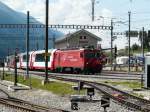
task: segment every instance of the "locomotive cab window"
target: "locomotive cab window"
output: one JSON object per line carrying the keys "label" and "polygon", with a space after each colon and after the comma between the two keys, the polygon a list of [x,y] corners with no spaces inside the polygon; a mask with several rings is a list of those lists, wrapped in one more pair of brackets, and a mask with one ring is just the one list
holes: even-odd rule
{"label": "locomotive cab window", "polygon": [[98,52],[99,53],[90,52],[89,53],[85,53],[85,57],[88,58],[100,58],[100,53]]}
{"label": "locomotive cab window", "polygon": [[96,58],[100,58],[100,53],[97,53],[95,54]]}
{"label": "locomotive cab window", "polygon": [[85,53],[85,58],[95,58],[95,53],[91,53],[93,52],[89,53]]}

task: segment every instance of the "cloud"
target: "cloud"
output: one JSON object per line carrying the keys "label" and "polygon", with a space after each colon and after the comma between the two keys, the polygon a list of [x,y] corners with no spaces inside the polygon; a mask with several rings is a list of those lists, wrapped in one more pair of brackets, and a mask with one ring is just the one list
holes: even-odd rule
{"label": "cloud", "polygon": [[40,18],[38,19],[42,22],[44,21],[45,7],[45,2],[42,1],[44,0],[0,0],[2,2],[9,6],[11,8],[15,10],[23,13],[27,13],[27,11],[30,11],[30,15],[36,18]]}
{"label": "cloud", "polygon": [[2,2],[9,6],[10,8],[18,10],[22,10],[25,9],[26,0],[0,0]]}
{"label": "cloud", "polygon": [[[91,22],[91,0],[54,0],[50,0],[49,11],[49,13],[50,23],[57,24],[78,24],[101,24],[103,23],[99,21],[93,22]],[[25,13],[29,10],[32,16],[36,18],[40,18],[40,22],[41,20],[44,24],[45,18],[45,1],[43,0],[0,0],[0,1],[4,3],[15,10]],[[97,19],[96,15],[97,16],[112,17],[109,15],[113,15],[110,13],[112,12],[107,9],[102,9],[102,11],[95,11],[95,18]],[[105,18],[105,22],[106,20],[108,18]]]}
{"label": "cloud", "polygon": [[[112,18],[113,12],[105,8],[102,9],[97,7],[95,11],[95,20],[93,23],[91,20],[91,0],[48,0],[50,1],[49,8],[49,23],[52,24],[83,24],[98,25],[102,25],[104,21],[105,26],[106,25],[110,25],[110,18]],[[30,11],[30,15],[36,18],[40,18],[38,20],[44,23],[45,23],[45,0],[0,0],[0,1],[4,3],[15,10],[25,13],[29,10]],[[103,47],[110,47],[110,31],[105,31],[99,30],[101,31],[95,30],[88,30],[91,32],[95,34],[103,39],[102,44]],[[103,19],[98,16],[100,16],[107,17]],[[67,30],[67,32],[70,32],[72,30]]]}

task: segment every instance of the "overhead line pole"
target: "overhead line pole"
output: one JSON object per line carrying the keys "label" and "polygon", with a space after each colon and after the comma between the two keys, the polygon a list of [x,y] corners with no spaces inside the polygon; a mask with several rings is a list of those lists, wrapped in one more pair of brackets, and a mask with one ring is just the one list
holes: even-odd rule
{"label": "overhead line pole", "polygon": [[113,63],[113,19],[111,19],[111,69],[112,71]]}
{"label": "overhead line pole", "polygon": [[129,20],[129,32],[128,30],[129,34],[128,36],[129,40],[128,53],[129,60],[128,63],[128,73],[130,73],[130,56],[131,58],[130,53],[130,35],[131,29],[130,31],[131,27],[131,22],[130,24],[131,16],[131,12],[128,12]]}
{"label": "overhead line pole", "polygon": [[24,78],[29,78],[29,11],[27,11],[27,30],[26,34],[27,32],[26,39],[26,77]]}
{"label": "overhead line pole", "polygon": [[49,16],[49,0],[46,0],[46,23],[45,36],[45,79],[44,83],[47,83],[48,81],[48,24],[49,20],[48,22]]}
{"label": "overhead line pole", "polygon": [[144,59],[144,26],[142,29],[142,56]]}
{"label": "overhead line pole", "polygon": [[[142,29],[142,42],[141,43],[142,53],[143,61],[144,59],[144,26]],[[143,62],[142,70],[143,72],[141,76],[141,87],[143,87],[143,80],[144,68],[144,64]]]}
{"label": "overhead line pole", "polygon": [[17,59],[18,61],[17,57],[18,59],[17,54],[17,50],[15,50],[15,59],[14,68],[15,66],[14,74],[15,72],[14,79],[14,86],[17,86],[18,81],[17,72]]}
{"label": "overhead line pole", "polygon": [[92,2],[92,21],[94,21],[94,17],[95,5],[95,0],[91,0]]}

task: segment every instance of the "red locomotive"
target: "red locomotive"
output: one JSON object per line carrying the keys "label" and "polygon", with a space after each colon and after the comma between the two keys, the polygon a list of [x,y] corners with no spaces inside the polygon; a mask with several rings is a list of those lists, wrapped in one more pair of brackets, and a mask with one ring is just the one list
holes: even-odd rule
{"label": "red locomotive", "polygon": [[102,68],[102,62],[100,58],[101,55],[99,50],[93,49],[94,50],[88,49],[77,49],[73,50],[57,50],[55,53],[54,63],[53,67],[54,65],[54,70],[56,70],[58,72],[63,72],[67,71],[67,70],[72,72],[73,73],[79,73],[83,72],[88,74],[89,73],[96,73],[101,72]]}
{"label": "red locomotive", "polygon": [[[48,69],[52,71],[53,72],[61,72],[78,73],[83,73],[87,74],[92,73],[92,74],[96,73],[100,73],[102,69],[103,65],[104,57],[105,59],[104,55],[102,55],[101,51],[97,49],[93,49],[83,48],[81,49],[63,49],[65,50],[53,49],[48,51],[49,56],[48,57]],[[39,50],[41,51],[33,51],[29,53],[29,68],[32,70],[37,70],[35,69],[44,70],[45,68],[45,51],[43,50]],[[19,69],[20,68],[26,68],[26,55],[25,53],[21,53],[20,55],[19,53],[19,60],[18,65],[20,65]],[[9,60],[11,60],[10,58]]]}

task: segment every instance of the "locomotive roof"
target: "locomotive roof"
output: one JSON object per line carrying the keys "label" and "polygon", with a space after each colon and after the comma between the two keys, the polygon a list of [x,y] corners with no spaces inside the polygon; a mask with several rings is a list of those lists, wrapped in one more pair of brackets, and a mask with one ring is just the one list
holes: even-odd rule
{"label": "locomotive roof", "polygon": [[76,35],[82,32],[84,32],[92,37],[97,39],[98,41],[102,41],[102,39],[94,34],[86,30],[83,29],[72,33],[67,34],[61,38],[59,38],[55,41],[57,42],[55,43],[60,42],[64,40],[66,40],[66,38],[70,38],[74,35]]}
{"label": "locomotive roof", "polygon": [[[39,51],[34,51],[37,53],[45,53],[45,50],[37,50]],[[56,50],[57,49],[48,49],[48,52],[52,52]]]}
{"label": "locomotive roof", "polygon": [[94,50],[100,50],[98,49],[86,48],[70,48],[66,49],[57,49],[63,51],[67,51],[71,50],[69,51],[78,50],[76,51],[81,50],[79,51],[84,50],[91,50],[89,51]]}

